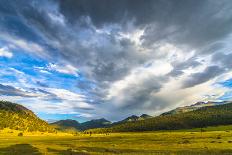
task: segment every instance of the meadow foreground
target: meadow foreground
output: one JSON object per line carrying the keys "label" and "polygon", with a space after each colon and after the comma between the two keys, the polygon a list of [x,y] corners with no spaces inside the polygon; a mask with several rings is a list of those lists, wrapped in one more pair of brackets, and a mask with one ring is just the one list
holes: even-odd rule
{"label": "meadow foreground", "polygon": [[63,134],[39,135],[25,135],[21,137],[19,136],[7,134],[0,134],[0,154],[11,155],[30,155],[34,154],[37,155],[41,154],[54,155],[58,154],[62,155],[89,154],[160,154],[158,155],[167,154],[179,154],[183,155],[208,154],[232,154],[232,131],[205,131],[207,132],[179,131],[170,132],[164,131],[166,132],[158,132],[136,133],[121,133],[99,134],[92,134],[91,136],[86,134],[79,134],[75,136],[66,134],[62,135]]}

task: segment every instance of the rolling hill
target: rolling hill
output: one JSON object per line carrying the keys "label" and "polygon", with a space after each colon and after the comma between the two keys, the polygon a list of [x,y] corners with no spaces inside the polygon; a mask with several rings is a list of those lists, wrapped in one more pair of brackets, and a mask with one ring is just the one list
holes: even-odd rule
{"label": "rolling hill", "polygon": [[30,110],[23,106],[18,104],[5,101],[0,101],[0,129],[7,128],[18,130],[31,132],[32,131],[50,132],[54,132],[56,130],[50,126],[49,125],[48,123],[40,119]]}
{"label": "rolling hill", "polygon": [[88,131],[95,132],[131,132],[144,131],[165,130],[190,129],[191,128],[199,128],[211,126],[224,125],[231,125],[232,123],[232,102],[230,102],[230,103],[211,106],[204,106],[196,110],[187,112],[174,114],[170,115],[162,115],[144,120],[131,122],[127,122],[122,124],[115,125],[111,127],[102,129],[96,129],[90,130]]}

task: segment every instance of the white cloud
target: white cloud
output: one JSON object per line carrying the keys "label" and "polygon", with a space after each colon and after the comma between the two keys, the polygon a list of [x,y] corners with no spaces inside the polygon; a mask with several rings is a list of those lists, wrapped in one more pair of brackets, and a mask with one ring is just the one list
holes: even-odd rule
{"label": "white cloud", "polygon": [[77,117],[76,115],[77,119],[79,117],[89,118],[92,118],[96,115],[88,113],[80,113],[80,115],[79,113]]}
{"label": "white cloud", "polygon": [[60,65],[52,63],[49,63],[49,65],[47,67],[48,70],[51,70],[66,74],[70,74],[73,75],[78,76],[78,69],[71,65],[70,64]]}
{"label": "white cloud", "polygon": [[86,116],[90,117],[90,114],[86,114],[86,110],[94,109],[94,106],[86,102],[86,96],[79,94],[63,89],[49,88],[47,88],[43,89],[43,90],[56,96],[60,100],[56,102],[52,102],[51,100],[46,100],[49,94],[48,94],[41,92],[30,92],[20,89],[26,93],[28,94],[26,95],[30,95],[30,97],[14,96],[0,96],[1,101],[2,100],[6,100],[14,102],[19,103],[27,107],[37,113],[40,112],[52,114],[77,114],[81,116]]}
{"label": "white cloud", "polygon": [[14,44],[23,49],[27,51],[32,51],[43,52],[44,49],[39,45],[35,43],[31,42],[25,42],[27,41],[20,39],[18,39],[14,41]]}
{"label": "white cloud", "polygon": [[13,57],[13,53],[9,51],[10,50],[6,47],[2,47],[4,48],[0,48],[0,57],[4,57],[11,58]]}
{"label": "white cloud", "polygon": [[34,66],[34,70],[38,71],[45,74],[53,74],[51,73],[50,73],[46,67],[44,67]]}
{"label": "white cloud", "polygon": [[[153,95],[156,97],[162,98],[165,102],[169,103],[169,105],[166,110],[165,108],[164,111],[166,111],[175,108],[179,106],[184,106],[193,104],[199,101],[215,100],[216,99],[224,94],[228,89],[221,86],[215,85],[215,79],[209,80],[209,81],[202,84],[196,85],[196,86],[184,89],[181,88],[182,85],[184,80],[189,76],[185,75],[184,75],[179,78],[174,78],[164,85],[160,92],[159,92]],[[209,94],[210,98],[206,98]]]}
{"label": "white cloud", "polygon": [[46,88],[45,90],[50,92],[56,95],[60,98],[64,100],[75,101],[84,101],[85,97],[84,95],[78,94],[65,89],[50,88]]}
{"label": "white cloud", "polygon": [[8,42],[12,48],[19,48],[36,55],[42,57],[46,58],[50,56],[49,55],[42,46],[36,43],[24,40],[24,39],[19,38],[15,36],[10,35],[5,33],[1,33],[1,37],[5,39],[4,40]]}
{"label": "white cloud", "polygon": [[55,23],[65,25],[65,20],[63,15],[58,13],[53,13],[55,12],[51,13],[53,12],[49,12],[48,15],[51,20]]}

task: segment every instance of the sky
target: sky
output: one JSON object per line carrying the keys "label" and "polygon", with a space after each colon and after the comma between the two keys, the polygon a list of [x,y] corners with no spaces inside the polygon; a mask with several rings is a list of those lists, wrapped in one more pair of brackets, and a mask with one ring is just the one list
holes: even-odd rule
{"label": "sky", "polygon": [[4,0],[0,0],[0,100],[6,100],[21,104],[32,110],[41,118],[49,122],[61,119],[75,119],[81,122],[92,119],[105,118],[112,121],[116,121],[132,115],[150,114],[154,116],[180,106],[190,105],[200,101],[211,101],[232,100],[232,0],[226,0],[108,0]]}

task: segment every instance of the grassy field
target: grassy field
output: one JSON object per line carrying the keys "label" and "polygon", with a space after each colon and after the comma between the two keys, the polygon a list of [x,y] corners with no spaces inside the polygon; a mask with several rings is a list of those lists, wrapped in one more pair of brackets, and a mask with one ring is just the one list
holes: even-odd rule
{"label": "grassy field", "polygon": [[223,131],[214,131],[212,128],[204,129],[209,131],[199,132],[198,129],[185,131],[177,131],[169,132],[171,131],[138,133],[121,133],[99,134],[94,134],[90,135],[80,134],[75,136],[68,134],[43,134],[39,133],[29,134],[25,134],[21,137],[17,136],[18,133],[0,132],[0,154],[7,155],[31,155],[48,154],[46,155],[55,154],[65,155],[86,154],[156,154],[160,155],[164,154],[171,155],[179,154],[183,155],[212,154],[218,155],[225,154],[232,154],[232,130],[224,130],[227,129],[231,129],[231,125],[227,127],[219,127]]}

